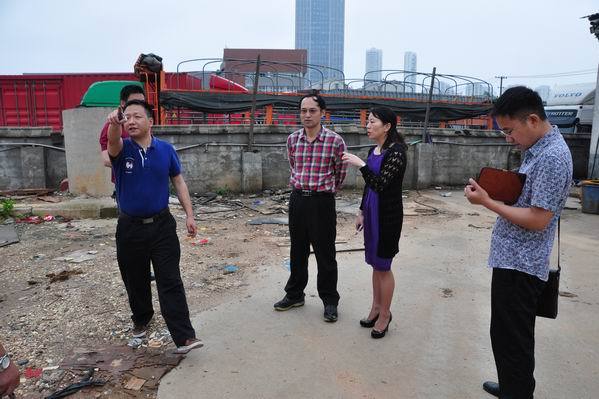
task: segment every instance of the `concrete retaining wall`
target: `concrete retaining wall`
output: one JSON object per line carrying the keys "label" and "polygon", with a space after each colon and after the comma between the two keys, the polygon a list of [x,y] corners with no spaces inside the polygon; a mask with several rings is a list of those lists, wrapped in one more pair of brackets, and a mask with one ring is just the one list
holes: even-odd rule
{"label": "concrete retaining wall", "polygon": [[[184,126],[155,126],[152,131],[156,136],[173,144],[178,150],[187,183],[192,193],[209,191],[254,192],[264,189],[287,187],[289,170],[285,144],[294,127],[256,125],[255,130],[255,152],[247,152],[249,126],[233,125],[188,125]],[[56,187],[61,179],[68,174],[71,192],[76,194],[109,195],[113,188],[110,182],[110,170],[102,165],[98,139],[99,133],[110,108],[78,108],[63,112],[66,154],[55,150],[26,147],[0,147],[0,189],[35,187]],[[414,128],[401,131],[410,145],[408,151],[408,166],[404,181],[405,189],[438,185],[461,186],[471,177],[476,176],[482,166],[489,166],[509,169],[518,167],[521,155],[505,142],[504,136],[494,131],[456,131],[449,129],[430,129],[434,144],[420,144],[421,130]],[[356,126],[334,126],[335,130],[342,135],[351,151],[364,159],[371,144],[364,129]],[[50,129],[0,129],[0,142],[28,142],[51,143]],[[588,142],[590,138],[583,135],[567,135],[573,153],[575,165],[585,168],[588,157]],[[363,187],[363,180],[355,168],[349,168],[345,187]]]}
{"label": "concrete retaining wall", "polygon": [[1,127],[0,132],[0,190],[6,190],[24,188],[58,188],[60,181],[66,177],[66,162],[62,135],[53,133],[50,128],[9,128]]}

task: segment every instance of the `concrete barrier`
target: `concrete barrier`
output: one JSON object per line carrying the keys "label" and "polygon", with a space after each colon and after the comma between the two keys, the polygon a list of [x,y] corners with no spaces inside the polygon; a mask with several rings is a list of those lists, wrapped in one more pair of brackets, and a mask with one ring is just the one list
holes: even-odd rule
{"label": "concrete barrier", "polygon": [[57,188],[60,182],[66,175],[66,166],[62,135],[53,133],[49,127],[41,128],[0,127],[0,190],[7,190],[27,188]]}
{"label": "concrete barrier", "polygon": [[[153,135],[174,145],[182,162],[184,176],[192,194],[210,191],[255,192],[269,188],[281,188],[288,186],[289,166],[286,151],[286,138],[296,127],[280,125],[257,125],[254,130],[255,152],[247,152],[249,125],[172,125],[153,127]],[[110,170],[102,165],[98,139],[99,133],[110,108],[78,108],[64,111],[66,155],[46,148],[42,150],[1,147],[0,158],[0,189],[21,188],[45,183],[49,187],[56,187],[61,178],[68,174],[71,193],[98,196],[109,195],[113,188],[110,179]],[[518,167],[521,155],[506,143],[503,136],[495,131],[438,129],[429,129],[434,144],[420,144],[421,128],[399,128],[408,144],[408,164],[404,180],[405,189],[422,188],[438,185],[457,186],[464,185],[469,177],[475,177],[483,166],[511,169]],[[364,159],[372,143],[367,137],[365,129],[354,125],[330,126],[343,137],[351,151]],[[590,140],[590,136],[567,134],[566,139],[576,160],[584,155],[584,140]],[[360,173],[354,168],[349,168],[344,186],[350,188],[362,188],[364,183]],[[15,139],[23,130],[0,129],[0,144]],[[49,129],[42,134],[38,132],[18,140],[50,141]]]}

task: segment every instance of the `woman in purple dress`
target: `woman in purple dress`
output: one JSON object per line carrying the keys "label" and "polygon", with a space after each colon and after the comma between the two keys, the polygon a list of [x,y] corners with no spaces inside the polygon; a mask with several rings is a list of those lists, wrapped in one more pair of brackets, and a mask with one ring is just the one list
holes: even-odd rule
{"label": "woman in purple dress", "polygon": [[392,318],[390,310],[395,284],[391,266],[393,258],[399,251],[398,247],[403,221],[402,182],[406,167],[406,146],[402,136],[396,131],[397,115],[388,107],[374,107],[368,117],[367,129],[368,137],[377,144],[369,150],[366,163],[354,154],[344,153],[343,159],[350,164],[358,167],[366,183],[356,223],[356,230],[364,230],[365,262],[373,267],[372,279],[373,297],[370,313],[367,318],[360,320],[360,325],[371,329],[371,338],[381,338],[385,336]]}

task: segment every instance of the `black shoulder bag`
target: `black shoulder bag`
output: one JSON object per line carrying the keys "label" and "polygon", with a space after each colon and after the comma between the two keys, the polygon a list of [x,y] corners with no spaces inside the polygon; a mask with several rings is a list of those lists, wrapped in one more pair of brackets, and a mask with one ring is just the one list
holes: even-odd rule
{"label": "black shoulder bag", "polygon": [[554,319],[557,317],[558,310],[559,282],[561,269],[560,260],[560,241],[561,219],[560,217],[558,220],[558,265],[557,269],[549,269],[549,276],[542,294],[540,295],[537,307],[536,315],[542,317]]}

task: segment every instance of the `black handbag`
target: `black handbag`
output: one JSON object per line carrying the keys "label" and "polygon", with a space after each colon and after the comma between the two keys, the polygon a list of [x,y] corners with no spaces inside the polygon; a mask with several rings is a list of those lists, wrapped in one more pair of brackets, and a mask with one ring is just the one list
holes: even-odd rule
{"label": "black handbag", "polygon": [[542,317],[554,319],[557,317],[558,311],[559,283],[561,270],[560,259],[560,225],[561,217],[558,221],[558,269],[550,269],[548,279],[538,301],[536,315]]}

